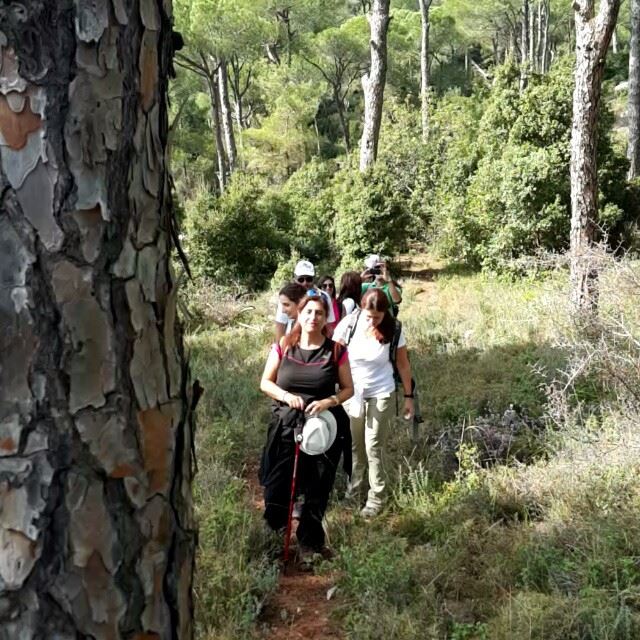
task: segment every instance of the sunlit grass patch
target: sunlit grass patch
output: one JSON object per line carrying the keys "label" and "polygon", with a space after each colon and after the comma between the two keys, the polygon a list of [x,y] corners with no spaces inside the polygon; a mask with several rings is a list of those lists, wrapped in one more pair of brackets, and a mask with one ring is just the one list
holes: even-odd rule
{"label": "sunlit grass patch", "polygon": [[198,408],[198,430],[196,443],[199,472],[196,476],[194,494],[200,533],[195,587],[198,635],[202,640],[233,640],[253,637],[256,620],[266,596],[276,585],[276,567],[270,559],[274,539],[265,532],[261,516],[250,502],[246,481],[241,476],[248,461],[256,460],[265,435],[269,411],[268,404],[258,389],[259,379],[266,356],[269,340],[269,333],[241,327],[201,332],[188,340],[193,376],[199,379],[205,390]]}

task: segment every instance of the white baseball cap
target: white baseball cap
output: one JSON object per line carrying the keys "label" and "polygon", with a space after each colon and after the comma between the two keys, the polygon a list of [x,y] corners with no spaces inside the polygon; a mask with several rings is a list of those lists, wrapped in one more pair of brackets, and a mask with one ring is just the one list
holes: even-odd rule
{"label": "white baseball cap", "polygon": [[315,276],[315,270],[314,265],[309,261],[305,260],[301,260],[297,262],[294,270],[294,274],[296,277],[301,276]]}
{"label": "white baseball cap", "polygon": [[367,269],[371,269],[375,267],[377,264],[381,262],[381,257],[377,254],[370,254],[365,260],[364,264]]}
{"label": "white baseball cap", "polygon": [[329,411],[325,410],[314,416],[309,417],[305,422],[302,433],[302,442],[300,447],[303,452],[309,455],[319,455],[324,453],[331,447],[335,440],[337,433],[337,423],[333,414]]}

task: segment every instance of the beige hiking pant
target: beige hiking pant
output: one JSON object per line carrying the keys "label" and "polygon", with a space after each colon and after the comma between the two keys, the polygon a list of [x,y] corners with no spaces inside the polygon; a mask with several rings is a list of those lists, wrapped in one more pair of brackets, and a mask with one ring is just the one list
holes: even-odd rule
{"label": "beige hiking pant", "polygon": [[364,482],[364,474],[368,467],[368,490],[366,506],[377,508],[381,506],[385,491],[385,485],[386,475],[384,470],[385,444],[395,409],[395,394],[387,398],[375,398],[365,399],[362,413],[359,418],[350,417],[350,424],[352,439],[352,452],[353,464],[351,481],[348,490],[348,494],[356,496],[362,493],[365,487]]}

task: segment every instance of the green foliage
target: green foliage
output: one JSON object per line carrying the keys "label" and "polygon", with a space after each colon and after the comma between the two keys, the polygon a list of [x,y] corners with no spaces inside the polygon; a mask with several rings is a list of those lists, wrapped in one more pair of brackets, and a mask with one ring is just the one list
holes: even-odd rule
{"label": "green foliage", "polygon": [[337,249],[334,236],[334,213],[331,188],[335,167],[333,163],[312,160],[292,175],[278,194],[285,201],[290,210],[292,222],[290,242],[295,251],[304,256],[315,264],[325,261],[330,263],[336,260]]}
{"label": "green foliage", "polygon": [[[561,251],[568,245],[570,198],[569,171],[569,139],[571,127],[572,72],[569,61],[560,61],[547,76],[532,78],[527,90],[521,94],[518,89],[519,76],[516,68],[507,66],[498,73],[495,86],[483,101],[483,115],[474,127],[477,141],[465,149],[455,146],[450,150],[445,147],[445,155],[442,159],[442,176],[448,189],[435,189],[444,202],[436,200],[431,224],[443,255],[491,270],[510,268],[510,261],[523,255],[533,254],[540,250]],[[600,221],[611,231],[624,219],[624,190],[612,188],[624,182],[624,162],[609,140],[611,118],[604,107],[600,127],[599,155],[601,170],[601,207],[605,215]],[[445,177],[454,175],[459,183],[457,188]],[[442,132],[436,129],[433,143],[437,145]],[[461,103],[469,102],[469,110],[477,108],[470,98]]]}
{"label": "green foliage", "polygon": [[395,191],[391,177],[384,167],[378,166],[365,174],[352,170],[347,170],[338,175],[334,184],[334,205],[336,212],[336,243],[340,247],[343,264],[348,265],[361,262],[368,253],[375,252],[385,255],[392,255],[404,247],[407,239],[408,210],[399,193]]}
{"label": "green foliage", "polygon": [[223,196],[216,198],[207,191],[200,191],[195,198],[187,203],[184,226],[186,238],[185,247],[195,274],[222,282],[239,281],[249,288],[260,288],[268,283],[287,246],[284,233],[289,223],[286,210],[280,210],[269,197],[261,201],[265,191],[256,180],[238,175]]}

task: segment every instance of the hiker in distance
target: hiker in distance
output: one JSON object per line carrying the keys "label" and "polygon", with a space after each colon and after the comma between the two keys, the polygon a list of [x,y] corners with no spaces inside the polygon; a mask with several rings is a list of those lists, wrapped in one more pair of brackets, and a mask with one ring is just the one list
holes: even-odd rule
{"label": "hiker in distance", "polygon": [[326,325],[329,308],[325,298],[312,289],[299,302],[297,320],[291,332],[274,344],[269,354],[260,385],[261,390],[273,400],[271,418],[260,468],[260,479],[264,488],[265,518],[269,526],[276,531],[284,528],[288,520],[288,509],[295,454],[295,437],[310,416],[324,416],[327,424],[326,445],[318,455],[306,454],[304,439],[298,465],[297,486],[305,498],[297,530],[298,552],[303,564],[311,561],[315,554],[324,550],[325,536],[322,521],[333,486],[340,457],[344,453],[344,465],[347,475],[351,475],[351,441],[348,417],[341,404],[353,395],[353,385],[346,349],[332,341],[326,334]]}
{"label": "hiker in distance", "polygon": [[365,260],[365,269],[361,275],[363,283],[362,286],[362,294],[365,294],[371,287],[380,288],[385,294],[389,301],[391,314],[395,317],[398,313],[398,306],[402,301],[402,289],[396,281],[391,277],[388,266],[388,262],[376,254],[371,254]]}
{"label": "hiker in distance", "polygon": [[342,312],[342,318],[352,312],[357,308],[359,308],[362,295],[362,279],[360,273],[353,271],[346,271],[341,278],[338,299]]}
{"label": "hiker in distance", "polygon": [[[383,506],[386,488],[385,469],[385,448],[387,436],[393,422],[397,406],[396,393],[396,380],[400,380],[404,399],[404,420],[411,420],[414,415],[414,407],[411,371],[402,324],[392,316],[388,298],[381,288],[371,288],[362,296],[361,307],[340,321],[334,334],[334,339],[347,347],[355,391],[345,407],[349,415],[352,440],[353,466],[352,475],[348,487],[347,498],[361,500],[368,485],[366,503],[360,514],[367,518],[376,516]],[[368,467],[368,483],[364,481]]]}
{"label": "hiker in distance", "polygon": [[333,311],[334,321],[326,323],[331,336],[343,314],[337,299],[337,294],[334,276],[326,274],[318,280],[318,289],[327,294],[330,298]]}
{"label": "hiker in distance", "polygon": [[[299,260],[295,266],[294,271],[294,281],[303,286],[308,290],[314,289],[315,269],[314,265],[310,261],[304,260]],[[279,341],[286,333],[289,317],[278,302],[275,318],[274,328],[276,341]],[[318,291],[326,300],[329,310],[327,319],[327,323],[332,324],[338,320],[335,315],[331,298],[325,291]]]}

